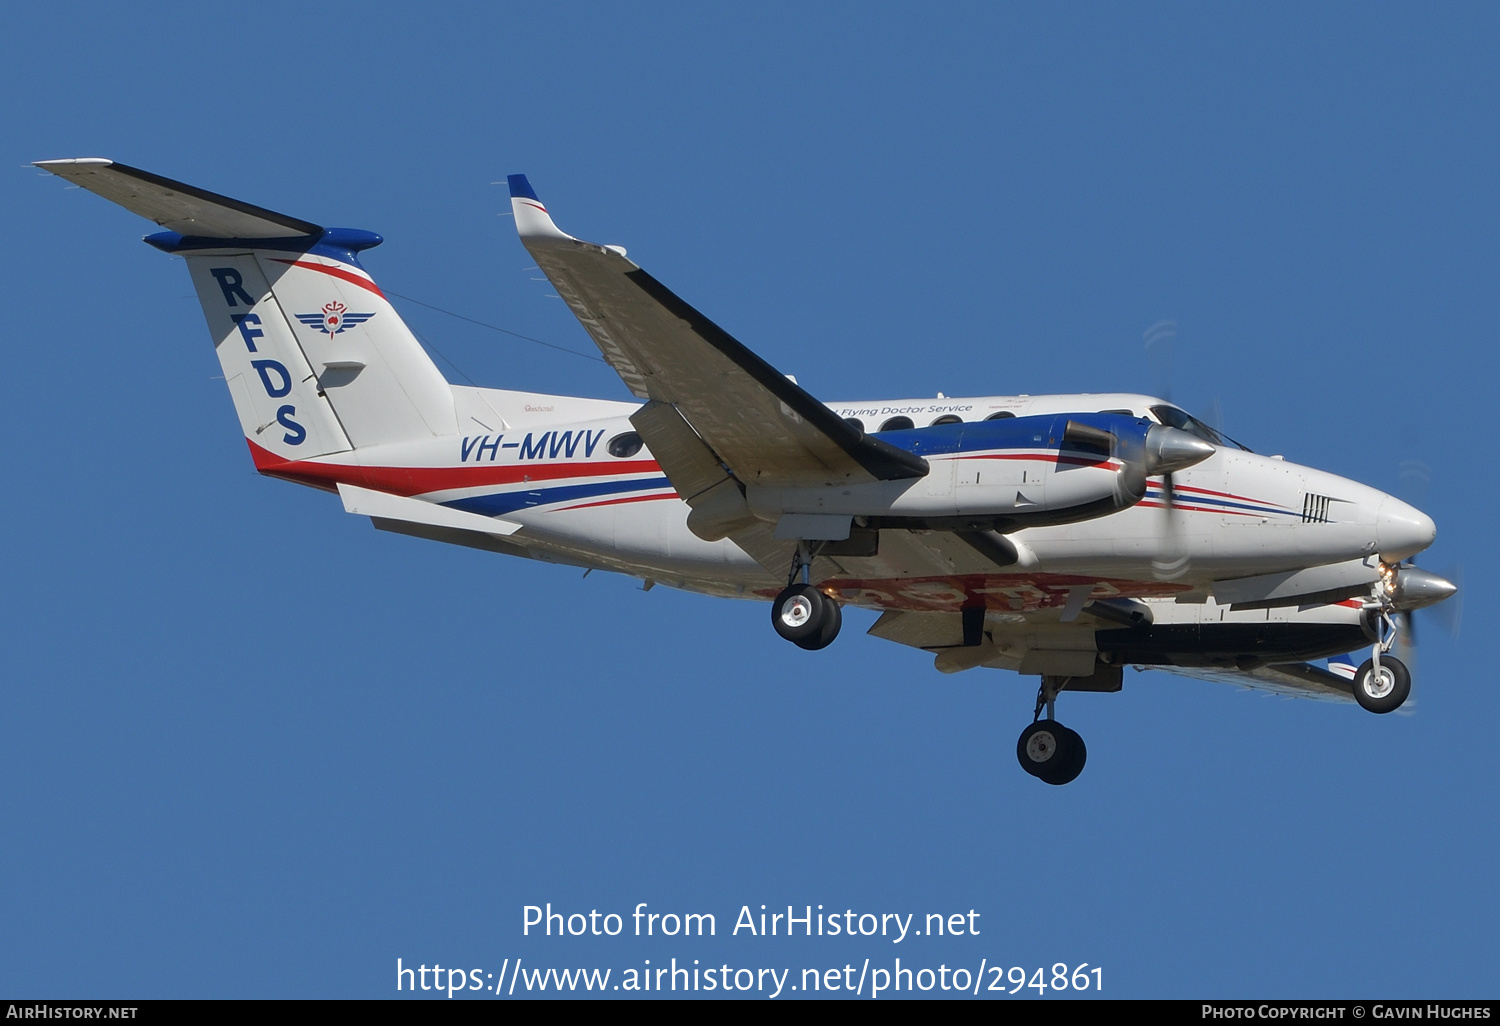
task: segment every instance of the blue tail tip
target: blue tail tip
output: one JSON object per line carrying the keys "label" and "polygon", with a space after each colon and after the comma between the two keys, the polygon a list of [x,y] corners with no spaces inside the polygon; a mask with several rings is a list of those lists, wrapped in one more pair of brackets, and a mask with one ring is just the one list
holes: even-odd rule
{"label": "blue tail tip", "polygon": [[507,177],[511,198],[523,198],[541,202],[524,174],[512,174]]}

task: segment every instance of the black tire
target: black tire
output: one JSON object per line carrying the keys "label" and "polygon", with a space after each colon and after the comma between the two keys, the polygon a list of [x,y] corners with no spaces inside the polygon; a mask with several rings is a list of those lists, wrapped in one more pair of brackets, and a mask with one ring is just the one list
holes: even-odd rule
{"label": "black tire", "polygon": [[804,647],[807,641],[816,643],[820,636],[827,618],[826,607],[831,603],[816,589],[809,585],[799,584],[784,589],[773,602],[771,617],[774,629],[782,638]]}
{"label": "black tire", "polygon": [[1353,684],[1354,697],[1363,708],[1373,713],[1382,714],[1394,711],[1402,705],[1410,694],[1411,684],[1410,674],[1405,664],[1393,656],[1383,655],[1380,660],[1381,672],[1378,678],[1374,673],[1374,659],[1364,661],[1356,672]]}
{"label": "black tire", "polygon": [[794,643],[806,650],[819,650],[828,646],[838,635],[842,623],[841,606],[834,600],[823,594],[823,620],[821,629],[816,636]]}
{"label": "black tire", "polygon": [[1038,778],[1049,784],[1060,785],[1069,783],[1080,775],[1086,762],[1087,754],[1086,746],[1082,738],[1077,732],[1054,722],[1054,728],[1064,739],[1062,757],[1064,761],[1054,768],[1038,774]]}
{"label": "black tire", "polygon": [[1086,761],[1086,746],[1078,733],[1052,720],[1039,720],[1028,726],[1021,734],[1017,744],[1017,757],[1023,769],[1049,784],[1060,785],[1070,782],[1080,774]]}

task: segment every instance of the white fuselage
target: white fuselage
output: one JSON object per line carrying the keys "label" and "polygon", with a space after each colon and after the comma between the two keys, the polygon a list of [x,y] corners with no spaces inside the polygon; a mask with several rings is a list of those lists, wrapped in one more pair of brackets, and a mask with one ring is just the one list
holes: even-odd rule
{"label": "white fuselage", "polygon": [[[628,418],[637,405],[454,386],[460,422],[473,433],[393,446],[376,446],[296,464],[289,477],[315,484],[347,479],[351,455],[362,468],[354,481],[521,525],[532,554],[564,562],[613,569],[679,587],[723,595],[767,597],[783,584],[731,540],[704,541],[687,529],[688,509],[645,448],[616,445],[634,433]],[[1155,478],[1140,504],[1092,520],[1016,531],[1008,537],[1018,552],[1016,564],[1003,568],[958,557],[941,575],[893,541],[874,556],[836,557],[844,572],[826,583],[848,601],[878,608],[909,603],[891,600],[892,586],[918,578],[980,576],[997,584],[1082,575],[1116,579],[1121,595],[1164,596],[1203,590],[1210,582],[1383,556],[1399,560],[1431,543],[1431,520],[1386,494],[1336,475],[1222,445],[1212,457],[1174,476],[1170,509]],[[918,429],[946,416],[976,422],[997,415],[1116,412],[1152,419],[1163,401],[1129,393],[829,403],[840,416],[860,419],[866,431],[879,431],[891,417],[908,417]],[[963,475],[939,456],[926,478],[884,484],[896,505],[910,491],[913,506],[963,509]],[[327,474],[307,473],[322,464]]]}

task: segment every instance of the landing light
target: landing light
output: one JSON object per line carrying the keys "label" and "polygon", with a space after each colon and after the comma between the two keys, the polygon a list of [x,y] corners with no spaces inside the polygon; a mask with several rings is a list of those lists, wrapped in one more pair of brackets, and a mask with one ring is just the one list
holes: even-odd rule
{"label": "landing light", "polygon": [[1397,566],[1384,562],[1380,562],[1378,570],[1384,592],[1388,596],[1395,596],[1397,583]]}

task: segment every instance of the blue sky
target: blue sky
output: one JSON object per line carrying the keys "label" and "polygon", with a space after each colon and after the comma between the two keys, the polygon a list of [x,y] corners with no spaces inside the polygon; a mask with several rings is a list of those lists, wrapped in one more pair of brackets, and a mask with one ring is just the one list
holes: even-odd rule
{"label": "blue sky", "polygon": [[[497,972],[503,961],[623,969],[677,958],[738,967],[951,966],[1102,965],[1106,996],[1492,996],[1497,945],[1495,691],[1482,653],[1492,602],[1497,294],[1497,15],[1489,7],[1105,5],[577,5],[265,6],[36,7],[9,12],[0,50],[5,181],[8,436],[0,556],[0,992],[20,996],[393,996],[395,961]],[[995,671],[939,676],[925,655],[863,636],[872,616],[851,610],[837,645],[805,654],[772,635],[764,608],[378,533],[326,495],[254,475],[182,265],[139,243],[149,224],[24,166],[33,159],[102,155],[308,219],[383,233],[365,265],[389,290],[567,347],[591,346],[514,238],[501,179],[525,171],[566,231],[630,247],[632,259],[824,399],[1153,388],[1142,333],[1162,319],[1177,323],[1174,397],[1193,409],[1220,402],[1227,431],[1254,447],[1397,492],[1401,461],[1420,461],[1440,538],[1423,565],[1464,564],[1463,639],[1426,624],[1414,716],[1380,717],[1151,673],[1129,675],[1123,693],[1066,698],[1059,715],[1088,739],[1089,767],[1073,786],[1050,789],[1019,772],[1013,753],[1035,682]],[[482,385],[626,398],[609,368],[407,305],[409,323]],[[980,936],[888,940],[726,937],[741,905],[883,913],[980,912]],[[522,937],[523,905],[716,914],[713,940]]]}

